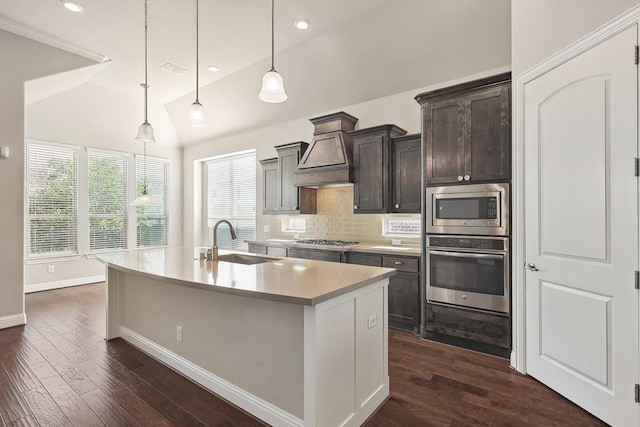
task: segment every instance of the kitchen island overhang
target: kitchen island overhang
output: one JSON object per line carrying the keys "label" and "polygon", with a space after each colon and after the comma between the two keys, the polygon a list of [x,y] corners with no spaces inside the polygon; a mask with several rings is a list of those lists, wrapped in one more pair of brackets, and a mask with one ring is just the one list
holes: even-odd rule
{"label": "kitchen island overhang", "polygon": [[[107,271],[107,339],[121,337],[219,395],[272,425],[292,426],[361,425],[389,395],[387,324],[387,279],[396,272],[392,269],[287,258],[249,265],[221,261],[216,263],[194,260],[194,248],[168,248],[100,255]],[[182,328],[182,341],[177,340],[177,325]]]}

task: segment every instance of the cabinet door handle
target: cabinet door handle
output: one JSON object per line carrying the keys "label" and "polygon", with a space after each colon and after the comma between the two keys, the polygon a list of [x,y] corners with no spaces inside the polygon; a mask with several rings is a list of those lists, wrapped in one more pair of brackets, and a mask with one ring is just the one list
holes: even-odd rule
{"label": "cabinet door handle", "polygon": [[405,263],[400,261],[395,261],[394,264],[397,265],[402,265]]}
{"label": "cabinet door handle", "polygon": [[464,178],[465,181],[469,181],[470,179],[470,175],[465,175]]}
{"label": "cabinet door handle", "polygon": [[396,209],[401,207],[400,206],[399,204],[395,204],[395,207]]}
{"label": "cabinet door handle", "polygon": [[464,177],[463,179],[463,176],[458,176],[458,181],[463,181]]}
{"label": "cabinet door handle", "polygon": [[354,205],[353,207],[355,211],[356,210],[358,209],[358,205]]}

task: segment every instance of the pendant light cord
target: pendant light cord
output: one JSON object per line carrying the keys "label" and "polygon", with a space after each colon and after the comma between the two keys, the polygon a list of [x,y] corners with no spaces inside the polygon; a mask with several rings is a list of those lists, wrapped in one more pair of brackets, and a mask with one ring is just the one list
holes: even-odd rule
{"label": "pendant light cord", "polygon": [[[144,120],[145,124],[148,124],[147,107],[147,93],[148,85],[147,62],[147,7],[147,0],[145,0],[145,62],[145,72],[144,95]],[[145,145],[146,148],[146,142]]]}
{"label": "pendant light cord", "polygon": [[199,104],[199,0],[196,0],[196,98],[195,102]]}
{"label": "pendant light cord", "polygon": [[275,71],[274,64],[274,0],[272,0],[272,41],[271,45],[272,51],[272,62],[271,71]]}

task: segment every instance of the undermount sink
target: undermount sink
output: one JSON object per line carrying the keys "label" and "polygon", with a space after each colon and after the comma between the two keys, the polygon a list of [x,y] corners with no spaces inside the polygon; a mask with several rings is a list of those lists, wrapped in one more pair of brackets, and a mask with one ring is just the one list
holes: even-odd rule
{"label": "undermount sink", "polygon": [[377,249],[397,250],[400,251],[410,250],[411,248],[406,247],[390,246],[372,246],[372,248]]}
{"label": "undermount sink", "polygon": [[233,254],[226,254],[218,256],[218,261],[228,262],[249,265],[258,264],[277,260],[273,258],[268,258],[250,255],[231,253]]}

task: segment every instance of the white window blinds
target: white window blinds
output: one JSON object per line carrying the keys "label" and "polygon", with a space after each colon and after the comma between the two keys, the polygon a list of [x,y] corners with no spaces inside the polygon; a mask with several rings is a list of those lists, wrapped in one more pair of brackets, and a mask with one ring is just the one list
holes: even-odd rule
{"label": "white window blinds", "polygon": [[[163,246],[167,245],[168,196],[168,187],[169,165],[168,160],[154,157],[146,156],[146,178],[148,194],[154,198],[155,204],[148,206],[136,206],[137,222],[137,246],[142,247]],[[144,156],[136,155],[136,195],[141,195],[145,178],[145,161]]]}
{"label": "white window blinds", "polygon": [[232,223],[237,235],[237,240],[232,240],[226,225],[221,225],[218,231],[218,246],[222,248],[243,250],[247,250],[248,246],[245,240],[255,240],[256,222],[256,159],[255,152],[229,156],[208,161],[206,165],[207,179],[207,219],[209,244],[212,245],[212,229],[216,222],[222,219],[227,219]]}
{"label": "white window blinds", "polygon": [[76,148],[55,145],[28,143],[27,150],[27,211],[28,243],[28,256],[50,256],[78,254],[77,240],[77,220],[78,154]]}
{"label": "white window blinds", "polygon": [[88,200],[89,222],[89,251],[95,251],[111,249],[124,249],[128,246],[126,240],[127,220],[127,202],[128,198],[127,185],[127,168],[128,158],[127,154],[88,149]]}

